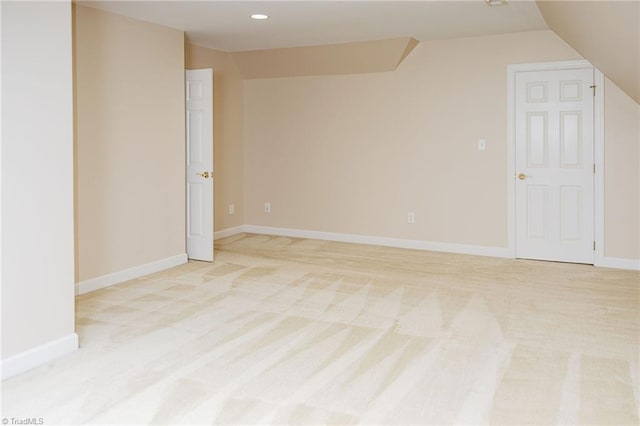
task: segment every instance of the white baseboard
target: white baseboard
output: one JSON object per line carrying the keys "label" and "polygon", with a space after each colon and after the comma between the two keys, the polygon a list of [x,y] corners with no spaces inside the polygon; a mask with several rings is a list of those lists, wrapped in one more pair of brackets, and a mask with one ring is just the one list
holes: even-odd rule
{"label": "white baseboard", "polygon": [[71,334],[15,355],[1,361],[0,367],[2,381],[36,367],[47,364],[51,361],[74,351],[78,349],[78,335],[72,332]]}
{"label": "white baseboard", "polygon": [[490,247],[426,241],[362,235],[315,231],[296,229],[248,225],[243,225],[243,232],[300,238],[307,238],[332,241],[383,246],[412,249],[485,256],[505,258],[511,258],[509,251],[506,247]]}
{"label": "white baseboard", "polygon": [[224,238],[245,232],[244,229],[244,225],[241,225],[233,227],[224,229],[225,230],[216,231],[214,234],[214,240]]}
{"label": "white baseboard", "polygon": [[[428,241],[350,234],[328,232],[254,225],[240,225],[215,232],[215,240],[243,233],[250,233],[281,236],[297,238],[307,238],[331,241],[385,246],[412,249],[454,253],[504,258],[515,258],[508,248],[467,245],[452,243],[432,242]],[[630,270],[640,270],[640,260],[608,257],[603,257],[595,260],[595,266],[599,267]]]}
{"label": "white baseboard", "polygon": [[133,279],[177,266],[186,263],[188,259],[186,253],[185,253],[152,262],[116,272],[79,282],[76,287],[76,294],[83,294]]}
{"label": "white baseboard", "polygon": [[620,258],[608,257],[604,256],[600,260],[596,261],[595,266],[607,268],[621,269],[630,270],[640,270],[640,259],[632,259]]}
{"label": "white baseboard", "polygon": [[[513,254],[507,247],[493,247],[447,243],[373,236],[316,231],[298,229],[262,226],[256,225],[243,225],[221,231],[221,235],[216,234],[216,238],[221,238],[245,232],[250,233],[300,238],[306,238],[333,241],[394,247],[412,249],[474,255],[504,258],[514,258]],[[631,270],[640,270],[640,260],[608,257],[597,258],[594,266],[608,268]]]}

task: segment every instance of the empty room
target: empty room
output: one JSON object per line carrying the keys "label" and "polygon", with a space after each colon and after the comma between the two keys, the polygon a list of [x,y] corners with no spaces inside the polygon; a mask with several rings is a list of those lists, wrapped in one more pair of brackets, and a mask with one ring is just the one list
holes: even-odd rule
{"label": "empty room", "polygon": [[2,424],[457,424],[581,424],[636,425],[640,423],[640,1],[469,0],[454,1],[13,1],[0,1],[2,119],[0,221]]}

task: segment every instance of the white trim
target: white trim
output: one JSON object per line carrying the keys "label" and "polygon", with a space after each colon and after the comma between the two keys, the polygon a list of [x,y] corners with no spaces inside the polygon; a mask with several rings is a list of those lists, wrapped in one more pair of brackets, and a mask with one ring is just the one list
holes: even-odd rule
{"label": "white trim", "polygon": [[305,238],[361,244],[365,244],[401,248],[423,250],[485,256],[506,258],[510,257],[506,248],[500,247],[491,247],[427,241],[363,235],[338,233],[308,230],[262,226],[250,225],[243,226],[244,232],[251,233],[281,236],[297,238]]}
{"label": "white trim", "polygon": [[12,356],[1,361],[0,367],[2,380],[9,378],[39,366],[44,365],[55,359],[72,352],[78,349],[78,336],[75,332],[71,334]]}
{"label": "white trim", "polygon": [[76,294],[82,294],[137,278],[153,273],[174,267],[185,263],[188,261],[186,252],[174,256],[152,262],[94,278],[79,282],[76,287]]}
{"label": "white trim", "polygon": [[572,60],[570,61],[562,61],[548,62],[532,63],[512,64],[508,65],[509,72],[517,72],[536,71],[559,70],[593,68],[593,66],[588,60]]}
{"label": "white trim", "polygon": [[516,232],[515,209],[515,113],[515,74],[521,65],[508,65],[507,69],[507,157],[508,161],[507,166],[507,248],[510,258],[516,258],[515,239]]}
{"label": "white trim", "polygon": [[[514,258],[508,248],[465,245],[453,243],[445,243],[405,239],[328,232],[252,225],[240,225],[216,232],[216,239],[244,233],[249,233],[280,236],[296,238],[306,238],[322,240],[403,248],[485,256],[504,258]],[[601,257],[595,266],[599,267],[632,270],[640,270],[640,260],[606,257]]]}
{"label": "white trim", "polygon": [[594,254],[594,266],[602,266],[604,237],[603,225],[604,221],[604,186],[603,182],[604,166],[604,78],[602,73],[586,60],[569,61],[517,64],[507,65],[507,155],[508,159],[507,176],[507,232],[507,250],[511,259],[516,257],[515,237],[516,233],[515,202],[515,102],[515,72],[555,70],[580,69],[590,68],[594,70],[594,84],[603,90],[597,90],[594,102],[594,161],[596,165],[596,171],[594,179],[594,239],[596,243],[596,250]]}
{"label": "white trim", "polygon": [[594,255],[594,266],[604,266],[604,170],[604,101],[604,74],[594,67],[594,84],[596,88],[594,103],[594,163],[596,167],[596,172],[594,176],[594,238],[596,245]]}
{"label": "white trim", "polygon": [[217,230],[214,234],[214,240],[220,239],[239,234],[245,232],[244,229],[244,225],[240,225],[234,227],[228,228],[218,231]]}
{"label": "white trim", "polygon": [[631,259],[608,257],[603,256],[599,260],[598,264],[594,266],[609,268],[631,270],[636,270],[640,271],[640,259]]}

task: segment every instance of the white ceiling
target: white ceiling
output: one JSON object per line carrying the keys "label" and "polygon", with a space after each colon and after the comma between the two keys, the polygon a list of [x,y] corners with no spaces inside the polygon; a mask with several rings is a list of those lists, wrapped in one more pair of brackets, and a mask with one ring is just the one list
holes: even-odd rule
{"label": "white ceiling", "polygon": [[[498,34],[544,29],[548,28],[535,2],[511,0],[507,6],[487,6],[483,0],[444,1],[322,1],[299,0],[295,1],[78,1],[78,3],[111,12],[185,31],[191,43],[225,51],[239,51],[316,45],[385,39],[410,36],[422,41],[426,40]],[[248,18],[251,13],[264,13],[270,16],[269,20],[257,21]]]}

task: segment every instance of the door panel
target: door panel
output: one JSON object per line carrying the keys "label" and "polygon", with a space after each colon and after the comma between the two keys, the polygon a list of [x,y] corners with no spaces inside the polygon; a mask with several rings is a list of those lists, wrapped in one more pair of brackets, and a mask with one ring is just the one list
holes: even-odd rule
{"label": "door panel", "polygon": [[546,112],[531,112],[527,114],[527,166],[531,168],[536,167],[547,167],[547,121],[548,121]]}
{"label": "door panel", "polygon": [[542,240],[546,239],[548,234],[546,217],[548,214],[548,189],[546,186],[536,185],[528,185],[527,190],[527,236],[529,240],[537,239]]}
{"label": "door panel", "polygon": [[213,172],[213,98],[212,89],[213,77],[211,69],[186,70],[186,136],[187,162],[186,166],[187,220],[187,254],[190,259],[213,261],[213,201],[214,197]]}
{"label": "door panel", "polygon": [[560,134],[561,156],[561,167],[565,168],[570,167],[575,167],[579,168],[583,166],[582,161],[582,150],[583,141],[581,132],[582,128],[582,115],[581,111],[562,111],[560,114]]}
{"label": "door panel", "polygon": [[524,258],[585,263],[593,263],[593,218],[594,212],[593,137],[593,97],[590,87],[593,81],[593,68],[571,70],[520,72],[516,73],[515,131],[516,143],[516,257]]}
{"label": "door panel", "polygon": [[577,186],[561,186],[560,190],[561,228],[560,238],[564,241],[579,241],[582,237],[583,224],[581,208],[582,202],[582,188]]}

